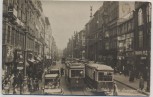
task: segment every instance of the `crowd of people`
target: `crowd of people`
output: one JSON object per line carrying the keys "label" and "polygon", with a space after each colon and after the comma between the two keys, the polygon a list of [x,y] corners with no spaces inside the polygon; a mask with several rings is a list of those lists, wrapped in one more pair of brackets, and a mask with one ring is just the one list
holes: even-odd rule
{"label": "crowd of people", "polygon": [[[27,60],[28,65],[26,67],[26,72],[27,82],[26,80],[28,89],[29,92],[35,91],[40,89],[39,87],[39,83],[40,83],[42,79],[43,69],[42,65],[43,60],[39,60],[37,57],[33,57],[32,53],[31,55],[30,53],[29,56]],[[14,68],[10,74],[9,77],[7,76],[3,79],[2,88],[5,91],[3,91],[4,93],[2,94],[9,94],[11,89],[13,90],[13,94],[16,94],[18,90],[20,93],[20,94],[24,91],[24,87],[23,87],[25,83],[24,82],[24,77],[25,77],[24,73],[24,69],[20,70],[16,68],[18,67],[16,65],[19,63],[15,63]]]}

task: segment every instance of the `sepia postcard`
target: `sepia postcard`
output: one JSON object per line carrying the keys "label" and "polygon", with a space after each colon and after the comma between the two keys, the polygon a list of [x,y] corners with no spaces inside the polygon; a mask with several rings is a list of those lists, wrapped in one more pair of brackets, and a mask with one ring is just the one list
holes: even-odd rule
{"label": "sepia postcard", "polygon": [[2,19],[2,79],[2,95],[39,95],[46,96],[44,95],[56,96],[54,95],[63,96],[150,96],[150,88],[151,82],[150,78],[151,72],[151,22],[152,6],[151,2],[135,1],[62,1],[40,0],[3,0]]}

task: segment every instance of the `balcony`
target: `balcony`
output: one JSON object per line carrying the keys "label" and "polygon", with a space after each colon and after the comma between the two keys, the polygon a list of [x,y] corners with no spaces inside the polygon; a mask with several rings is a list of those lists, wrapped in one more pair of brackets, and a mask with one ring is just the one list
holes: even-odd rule
{"label": "balcony", "polygon": [[13,21],[17,19],[17,11],[14,7],[10,5],[8,8],[8,17],[11,18],[9,19]]}
{"label": "balcony", "polygon": [[24,23],[22,22],[20,22],[22,21],[17,18],[17,19],[12,23],[16,25],[23,30],[27,30]]}

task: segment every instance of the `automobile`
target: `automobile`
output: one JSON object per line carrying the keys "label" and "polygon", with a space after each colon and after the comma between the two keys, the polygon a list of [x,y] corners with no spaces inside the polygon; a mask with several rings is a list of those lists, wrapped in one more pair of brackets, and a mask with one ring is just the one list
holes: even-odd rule
{"label": "automobile", "polygon": [[58,74],[46,74],[45,76],[45,80],[44,84],[43,93],[46,95],[63,95],[63,92],[61,88],[60,87],[60,79]]}

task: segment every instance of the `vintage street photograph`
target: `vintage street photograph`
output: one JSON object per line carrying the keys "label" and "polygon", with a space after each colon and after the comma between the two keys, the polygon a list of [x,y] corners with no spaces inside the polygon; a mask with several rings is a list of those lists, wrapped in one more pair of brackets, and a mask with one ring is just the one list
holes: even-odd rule
{"label": "vintage street photograph", "polygon": [[41,0],[3,0],[2,19],[2,68],[1,73],[2,88],[1,86],[2,95],[37,95],[35,96],[43,95],[56,96],[54,95],[63,96],[149,96],[150,92],[151,58],[151,22],[152,2],[142,1],[63,1]]}

